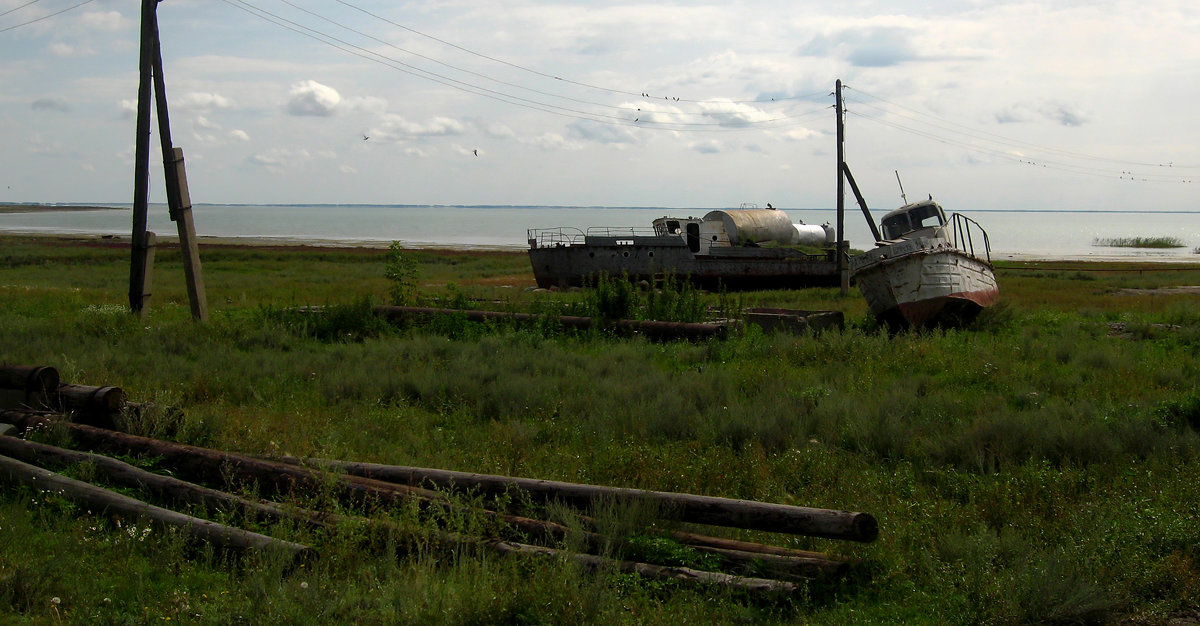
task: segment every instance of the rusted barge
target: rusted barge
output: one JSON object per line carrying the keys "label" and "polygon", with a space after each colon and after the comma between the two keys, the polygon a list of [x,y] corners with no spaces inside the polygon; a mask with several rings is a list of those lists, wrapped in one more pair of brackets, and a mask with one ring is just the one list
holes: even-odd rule
{"label": "rusted barge", "polygon": [[[794,224],[784,211],[768,206],[767,210],[750,207],[712,211],[700,218],[661,217],[653,221],[651,227],[592,227],[585,231],[566,227],[528,230],[529,255],[536,282],[542,288],[582,286],[601,274],[653,282],[670,275],[703,288],[738,290],[829,286],[838,284],[837,264],[833,247],[834,231],[827,225]],[[824,248],[818,252],[807,252],[799,247]]]}

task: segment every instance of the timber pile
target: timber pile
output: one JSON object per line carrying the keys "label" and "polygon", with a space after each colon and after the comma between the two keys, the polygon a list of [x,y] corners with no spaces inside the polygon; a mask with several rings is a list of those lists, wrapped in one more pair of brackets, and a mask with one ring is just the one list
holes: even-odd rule
{"label": "timber pile", "polygon": [[[870,543],[879,535],[875,519],[869,514],[683,494],[608,487],[421,468],[286,457],[270,459],[142,437],[71,420],[82,412],[115,416],[95,410],[103,388],[62,385],[54,368],[0,366],[0,422],[14,425],[27,439],[6,436],[0,427],[0,482],[54,492],[91,510],[180,529],[194,539],[230,551],[274,551],[298,563],[318,556],[313,548],[175,512],[170,506],[219,512],[253,524],[286,521],[318,530],[361,529],[370,545],[406,549],[458,549],[469,546],[503,555],[528,555],[572,560],[589,569],[614,569],[649,577],[759,592],[791,593],[802,589],[806,580],[839,578],[848,574],[851,564],[820,553],[677,531],[662,534],[686,552],[720,564],[722,572],[609,558],[598,554],[629,551],[630,543],[598,534],[587,516],[578,517],[583,530],[513,512],[505,503],[518,502],[534,509],[555,502],[586,511],[599,507],[635,507],[663,518],[694,523]],[[93,477],[107,484],[139,490],[163,506],[158,506],[54,473],[48,468],[67,468],[83,463],[91,465]],[[370,514],[392,507],[416,505],[423,521],[418,528],[405,527]],[[470,537],[448,531],[441,522],[466,516],[486,521],[487,536]],[[338,514],[295,506],[315,494],[322,494],[361,515]],[[28,440],[30,434],[49,427],[69,435],[74,450]],[[170,476],[153,473],[104,454],[154,459]],[[237,495],[233,492],[249,484],[263,501]],[[474,503],[466,506],[458,494],[468,494]],[[576,551],[562,549],[569,537]]]}

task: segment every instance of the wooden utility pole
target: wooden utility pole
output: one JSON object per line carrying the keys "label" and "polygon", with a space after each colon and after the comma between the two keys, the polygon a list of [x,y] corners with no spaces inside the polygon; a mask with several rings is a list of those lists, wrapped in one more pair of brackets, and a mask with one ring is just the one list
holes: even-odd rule
{"label": "wooden utility pole", "polygon": [[134,197],[129,300],[132,311],[142,315],[149,296],[155,234],[147,231],[149,174],[150,96],[154,93],[164,167],[165,185],[170,216],[177,226],[192,315],[196,320],[207,321],[208,313],[184,164],[182,149],[172,145],[156,11],[158,0],[142,0],[142,21],[140,50]]}
{"label": "wooden utility pole", "polygon": [[844,158],[844,115],[842,93],[842,82],[839,78],[836,82],[835,97],[835,108],[837,121],[836,130],[837,175],[836,224],[837,270],[840,278],[841,294],[846,296],[849,291],[848,243],[845,239],[844,230],[844,188],[845,182],[844,173],[845,169]]}

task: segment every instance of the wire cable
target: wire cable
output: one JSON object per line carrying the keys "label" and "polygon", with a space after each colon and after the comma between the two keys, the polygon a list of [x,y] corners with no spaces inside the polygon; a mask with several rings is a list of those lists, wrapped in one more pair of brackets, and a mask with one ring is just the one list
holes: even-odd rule
{"label": "wire cable", "polygon": [[56,12],[44,16],[19,24],[14,25],[6,28],[0,29],[0,33],[7,32],[21,27],[30,25],[59,15],[88,4],[95,0],[84,0],[84,1]]}
{"label": "wire cable", "polygon": [[615,115],[575,109],[529,99],[461,81],[439,73],[426,70],[376,52],[371,51],[329,34],[306,26],[251,4],[245,0],[221,0],[226,3],[263,20],[361,58],[384,65],[401,72],[435,82],[452,88],[504,102],[558,115],[591,121],[671,131],[735,131],[760,128],[777,128],[790,121],[810,115],[811,112],[754,121],[738,122],[693,123],[672,121],[641,120],[636,110],[623,107],[605,107],[630,112],[624,115]]}
{"label": "wire cable", "polygon": [[[668,101],[694,103],[710,103],[714,100],[700,100],[658,95],[647,92],[636,92],[629,90],[612,88],[569,79],[554,75],[471,50],[467,48],[401,24],[357,6],[345,0],[335,0],[340,4],[396,27],[471,55],[541,77],[577,86],[600,91],[636,97],[643,97],[657,100],[661,98]],[[731,101],[738,104],[764,103],[789,100],[806,100],[820,94],[814,93],[778,98]]]}
{"label": "wire cable", "polygon": [[[855,92],[914,114],[932,119],[944,124],[964,129],[973,136],[986,140],[990,136],[995,141],[1016,147],[1025,147],[1076,159],[1107,162],[1130,166],[1185,169],[1200,169],[1200,165],[1177,165],[1173,163],[1154,163],[1117,159],[1069,151],[1013,139],[983,130],[966,126],[952,121],[893,102],[855,88]],[[915,117],[889,110],[889,113],[918,121]],[[860,101],[861,104],[871,105]]]}
{"label": "wire cable", "polygon": [[25,4],[21,5],[0,13],[0,18],[11,13],[29,6],[36,3],[41,0],[32,0]]}

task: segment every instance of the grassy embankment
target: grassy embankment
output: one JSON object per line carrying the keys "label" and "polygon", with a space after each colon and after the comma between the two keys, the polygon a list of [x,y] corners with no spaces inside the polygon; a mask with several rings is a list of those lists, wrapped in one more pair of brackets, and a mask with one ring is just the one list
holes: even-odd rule
{"label": "grassy embankment", "polygon": [[1132,237],[1098,238],[1093,239],[1093,245],[1100,247],[1117,247],[1159,249],[1181,248],[1186,246],[1178,237],[1159,236],[1157,237]]}
{"label": "grassy embankment", "polygon": [[[179,537],[97,519],[43,493],[0,491],[0,622],[142,623],[167,619],[205,623],[576,623],[786,622],[1097,623],[1132,616],[1151,624],[1200,606],[1200,391],[1200,319],[1193,295],[1116,295],[1117,289],[1200,284],[1200,270],[1090,271],[1098,265],[1055,263],[1056,271],[1000,269],[1003,304],[969,330],[888,336],[868,321],[861,298],[826,289],[743,294],[741,304],[846,311],[848,329],[815,337],[748,334],[714,342],[656,344],[595,334],[477,326],[456,320],[399,330],[372,323],[360,303],[386,299],[385,251],[206,248],[202,253],[213,322],[200,327],[189,321],[178,255],[160,249],[149,316],[141,321],[126,314],[127,251],[4,238],[0,262],[0,352],[5,363],[55,365],[70,383],[124,386],[132,399],[182,407],[182,423],[140,423],[139,430],[191,443],[255,453],[312,455],[728,496],[871,512],[880,520],[881,538],[869,546],[747,533],[737,535],[863,559],[859,573],[842,585],[814,585],[801,597],[768,601],[582,571],[569,564],[432,552],[396,559],[359,550],[355,528],[325,536],[286,526],[267,529],[278,537],[315,544],[324,557],[311,568],[285,574],[281,564],[250,558],[236,562],[185,546]],[[415,253],[419,297],[498,308],[560,310],[585,296],[524,292],[531,283],[524,254]],[[297,305],[335,306],[334,323],[315,322],[284,310]],[[636,531],[637,511],[606,511],[610,525]]]}

